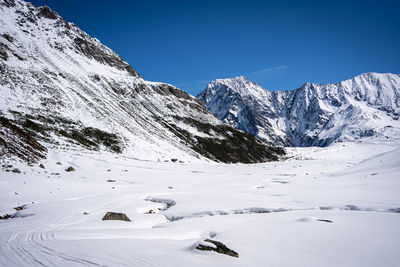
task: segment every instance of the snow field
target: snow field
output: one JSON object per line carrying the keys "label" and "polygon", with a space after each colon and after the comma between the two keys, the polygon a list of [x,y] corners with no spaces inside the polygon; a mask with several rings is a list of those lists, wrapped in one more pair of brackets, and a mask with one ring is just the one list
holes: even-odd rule
{"label": "snow field", "polygon": [[[11,266],[209,266],[399,266],[398,252],[400,199],[399,194],[400,148],[392,142],[378,142],[366,141],[361,143],[339,143],[327,148],[292,148],[289,152],[290,158],[282,162],[247,165],[241,164],[183,163],[140,161],[105,153],[88,153],[84,151],[67,151],[50,150],[48,159],[43,162],[45,169],[18,165],[23,174],[0,172],[0,215],[17,213],[17,217],[0,221],[0,266]],[[217,240],[239,253],[239,259],[213,252],[196,250],[195,246],[208,238]],[[124,212],[133,222],[100,220],[107,211]],[[68,166],[73,166],[76,172],[64,172]],[[23,210],[17,212],[12,208],[25,205]]]}

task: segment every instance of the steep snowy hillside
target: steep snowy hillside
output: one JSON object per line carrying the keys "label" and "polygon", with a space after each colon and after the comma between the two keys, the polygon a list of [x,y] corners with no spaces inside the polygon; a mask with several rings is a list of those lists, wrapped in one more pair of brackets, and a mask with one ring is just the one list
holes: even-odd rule
{"label": "steep snowy hillside", "polygon": [[307,83],[298,89],[290,91],[267,91],[259,85],[241,76],[233,79],[219,79],[208,84],[206,89],[198,96],[208,109],[220,119],[233,127],[243,130],[255,136],[271,142],[289,146],[326,146],[335,141],[350,141],[369,136],[377,136],[389,138],[400,138],[400,75],[390,74],[367,73],[342,82],[331,84],[319,84]]}
{"label": "steep snowy hillside", "polygon": [[194,160],[205,157],[209,159],[225,162],[258,162],[276,159],[283,150],[269,147],[248,134],[234,129],[222,123],[209,112],[198,99],[169,84],[145,81],[127,62],[97,40],[89,36],[75,25],[66,21],[48,7],[38,7],[20,0],[1,0],[0,7],[0,157],[16,156],[30,162],[46,156],[47,148],[53,146],[77,149],[106,150],[141,159],[162,160]]}

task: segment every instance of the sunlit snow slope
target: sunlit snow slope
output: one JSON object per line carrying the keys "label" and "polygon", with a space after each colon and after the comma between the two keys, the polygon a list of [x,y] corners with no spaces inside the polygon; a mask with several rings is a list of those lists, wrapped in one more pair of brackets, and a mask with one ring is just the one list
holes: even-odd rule
{"label": "sunlit snow slope", "polygon": [[198,99],[169,84],[145,81],[128,63],[98,40],[89,36],[75,25],[66,21],[48,7],[37,7],[20,0],[1,0],[0,8],[0,156],[17,156],[29,161],[45,157],[47,152],[39,145],[44,144],[96,150],[106,150],[141,159],[162,160],[194,160],[207,158],[213,160],[225,162],[260,162],[268,160],[275,160],[282,151],[270,148],[250,135],[236,130],[222,123],[209,112]]}
{"label": "sunlit snow slope", "polygon": [[307,83],[298,89],[289,91],[267,91],[256,83],[250,81],[243,76],[231,79],[219,79],[209,83],[204,91],[198,96],[208,109],[220,119],[228,124],[265,140],[288,146],[326,146],[335,141],[349,141],[371,136],[377,136],[392,139],[400,136],[400,75],[396,74],[365,73],[351,79],[337,83],[327,84],[321,84]]}

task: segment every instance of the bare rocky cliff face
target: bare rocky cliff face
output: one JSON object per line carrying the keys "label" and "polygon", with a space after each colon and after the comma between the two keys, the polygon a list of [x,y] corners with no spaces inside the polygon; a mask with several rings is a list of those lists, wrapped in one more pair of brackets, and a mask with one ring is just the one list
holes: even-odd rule
{"label": "bare rocky cliff face", "polygon": [[186,161],[206,159],[223,162],[242,162],[247,163],[277,160],[279,155],[284,154],[283,150],[269,145],[244,132],[235,129],[221,122],[210,113],[198,99],[169,84],[145,81],[126,61],[96,39],[91,37],[73,24],[68,22],[48,7],[38,7],[20,0],[0,0],[0,158],[17,157],[29,162],[35,162],[46,156],[47,149],[54,148],[105,151],[139,159],[160,160],[169,160],[173,158]]}
{"label": "bare rocky cliff face", "polygon": [[394,74],[365,73],[351,79],[337,83],[327,84],[321,84],[307,83],[295,90],[287,91],[267,91],[256,83],[250,81],[243,76],[230,79],[219,79],[208,84],[206,88],[198,97],[211,112],[224,122],[236,128],[247,132],[257,137],[269,142],[286,146],[327,146],[336,141],[354,141],[365,137],[400,138],[400,75]]}

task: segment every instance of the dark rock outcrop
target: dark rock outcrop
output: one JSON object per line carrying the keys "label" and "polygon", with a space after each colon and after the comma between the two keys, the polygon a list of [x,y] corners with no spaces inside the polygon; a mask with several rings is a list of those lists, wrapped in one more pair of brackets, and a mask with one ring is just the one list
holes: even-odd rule
{"label": "dark rock outcrop", "polygon": [[127,71],[130,75],[136,77],[141,78],[141,75],[137,72],[121,57],[114,53],[109,52],[103,45],[95,42],[88,36],[84,32],[79,37],[74,38],[74,43],[77,50],[82,54],[89,58],[94,59],[99,62],[114,67],[118,69]]}
{"label": "dark rock outcrop", "polygon": [[7,119],[6,120],[20,128],[28,135],[30,135],[34,140],[49,142],[49,138],[53,133],[67,139],[71,142],[78,144],[92,150],[100,150],[100,146],[106,149],[116,153],[121,153],[123,149],[120,137],[116,134],[107,132],[93,127],[85,127],[82,123],[73,121],[59,116],[47,115],[42,115],[36,114],[35,116],[28,114],[23,114],[16,111],[12,111],[14,119],[13,120]]}
{"label": "dark rock outcrop", "polygon": [[24,205],[15,207],[14,208],[16,211],[20,211],[26,208],[26,205]]}
{"label": "dark rock outcrop", "polygon": [[222,243],[221,242],[209,239],[205,239],[204,241],[209,243],[214,244],[209,246],[205,244],[198,244],[196,247],[197,250],[208,251],[214,251],[218,253],[227,255],[233,257],[239,257],[239,254],[233,250],[229,249],[227,246]]}
{"label": "dark rock outcrop", "polygon": [[333,221],[326,219],[317,219],[317,221],[331,223],[333,223]]}
{"label": "dark rock outcrop", "polygon": [[15,0],[3,0],[3,3],[0,3],[0,5],[2,4],[6,6],[7,7],[13,7],[17,4],[15,4]]}
{"label": "dark rock outcrop", "polygon": [[57,19],[57,14],[47,6],[42,6],[40,10],[38,14],[39,14],[39,16],[50,19],[54,20]]}
{"label": "dark rock outcrop", "polygon": [[29,163],[34,163],[41,159],[46,158],[47,149],[33,138],[27,131],[20,127],[16,125],[10,120],[4,117],[0,117],[0,158],[10,158],[15,156]]}
{"label": "dark rock outcrop", "polygon": [[5,214],[1,216],[0,215],[0,220],[6,220],[10,218],[13,218],[14,216],[15,215]]}
{"label": "dark rock outcrop", "polygon": [[191,126],[197,129],[197,131],[205,134],[216,133],[226,138],[218,139],[199,136],[193,137],[189,132],[175,124],[168,125],[173,132],[187,143],[191,145],[193,150],[210,159],[226,163],[256,163],[268,161],[274,161],[278,160],[279,156],[283,156],[285,152],[283,148],[272,146],[260,141],[260,140],[245,132],[237,130],[225,124],[213,125],[189,118],[182,118],[176,117],[177,121],[181,120],[186,124]]}
{"label": "dark rock outcrop", "polygon": [[4,60],[7,60],[8,58],[8,54],[4,51],[0,51],[0,58]]}
{"label": "dark rock outcrop", "polygon": [[71,172],[76,170],[71,166],[65,169],[66,172]]}
{"label": "dark rock outcrop", "polygon": [[130,222],[132,221],[123,213],[109,212],[107,212],[105,216],[104,216],[102,220],[120,220]]}

